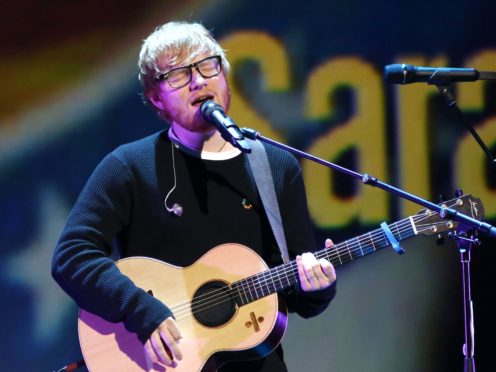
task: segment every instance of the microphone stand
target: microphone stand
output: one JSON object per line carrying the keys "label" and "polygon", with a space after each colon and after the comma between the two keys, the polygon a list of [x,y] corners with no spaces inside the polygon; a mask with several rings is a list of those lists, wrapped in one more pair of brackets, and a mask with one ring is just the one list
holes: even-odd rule
{"label": "microphone stand", "polygon": [[[249,128],[241,128],[243,135],[253,140],[258,140],[265,142],[292,153],[350,176],[361,180],[363,184],[376,187],[437,212],[441,218],[455,220],[461,223],[466,231],[482,231],[493,237],[496,237],[496,228],[488,223],[480,221],[457,211],[435,204],[410,193],[381,181],[374,177],[367,174],[362,174],[314,156],[310,154],[273,140],[269,138],[262,136],[259,132]],[[456,241],[461,255],[463,282],[464,314],[464,325],[465,335],[464,354],[465,358],[464,363],[464,372],[475,372],[474,347],[473,310],[470,287],[470,252],[473,244],[480,244],[479,240],[474,238],[472,233],[468,238],[465,232],[452,234]]]}
{"label": "microphone stand", "polygon": [[[464,318],[464,332],[465,342],[463,346],[464,362],[464,372],[475,372],[474,346],[475,342],[474,335],[474,328],[473,305],[471,294],[470,275],[471,249],[473,245],[480,245],[480,241],[472,235],[468,236],[464,233],[460,235],[456,233],[453,236],[459,249],[462,272],[462,285]],[[457,104],[455,99],[449,89],[450,85],[448,79],[447,81],[435,84],[452,112],[458,118],[473,137],[490,160],[493,165],[496,165],[496,160],[486,145],[475,130],[473,126],[468,122]]]}
{"label": "microphone stand", "polygon": [[467,121],[462,112],[456,103],[456,101],[448,88],[449,88],[449,83],[444,84],[435,84],[448,105],[451,110],[458,118],[462,122],[466,128],[474,138],[484,152],[490,160],[493,165],[496,165],[496,158],[492,155],[490,151],[486,145],[475,130],[473,126]]}
{"label": "microphone stand", "polygon": [[314,156],[310,154],[263,136],[259,132],[249,128],[242,128],[241,130],[245,136],[253,140],[259,140],[270,144],[327,167],[338,171],[347,175],[361,180],[363,184],[376,187],[413,202],[431,210],[438,212],[441,218],[446,219],[454,219],[471,228],[488,234],[489,236],[496,237],[496,227],[484,222],[480,221],[450,208],[438,205],[412,194],[388,184],[368,174],[362,174]]}
{"label": "microphone stand", "polygon": [[473,305],[471,294],[470,277],[470,273],[471,251],[472,245],[480,245],[480,241],[472,235],[468,236],[465,234],[454,233],[454,238],[457,244],[459,250],[462,269],[462,286],[463,298],[464,320],[464,332],[465,342],[463,346],[464,362],[464,372],[475,372],[474,345],[474,328]]}

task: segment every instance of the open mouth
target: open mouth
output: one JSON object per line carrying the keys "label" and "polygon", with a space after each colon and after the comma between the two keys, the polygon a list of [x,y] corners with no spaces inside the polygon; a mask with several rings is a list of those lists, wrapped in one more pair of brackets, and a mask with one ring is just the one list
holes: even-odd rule
{"label": "open mouth", "polygon": [[195,106],[201,105],[202,103],[206,101],[215,98],[211,95],[205,95],[207,96],[202,96],[198,97],[194,100],[193,100],[191,104]]}

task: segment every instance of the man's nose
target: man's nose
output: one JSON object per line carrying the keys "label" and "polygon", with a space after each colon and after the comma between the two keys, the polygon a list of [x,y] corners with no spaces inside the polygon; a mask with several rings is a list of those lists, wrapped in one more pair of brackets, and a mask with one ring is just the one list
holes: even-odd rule
{"label": "man's nose", "polygon": [[207,83],[207,79],[203,77],[200,73],[196,68],[192,68],[191,75],[192,73],[191,84],[192,85],[190,85],[192,89],[205,86]]}

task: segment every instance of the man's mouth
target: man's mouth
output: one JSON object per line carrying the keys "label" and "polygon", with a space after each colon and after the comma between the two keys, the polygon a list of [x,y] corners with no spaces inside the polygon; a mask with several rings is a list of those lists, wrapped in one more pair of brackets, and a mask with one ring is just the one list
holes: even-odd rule
{"label": "man's mouth", "polygon": [[194,99],[191,104],[195,106],[200,105],[204,102],[206,101],[214,98],[213,95],[203,95]]}

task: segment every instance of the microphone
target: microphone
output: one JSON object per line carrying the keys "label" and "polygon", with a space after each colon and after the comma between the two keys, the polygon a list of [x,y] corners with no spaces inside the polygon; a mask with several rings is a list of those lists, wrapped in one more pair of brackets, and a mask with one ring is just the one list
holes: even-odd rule
{"label": "microphone", "polygon": [[251,153],[251,149],[244,137],[243,133],[233,120],[226,115],[222,107],[209,99],[201,104],[200,111],[204,119],[209,123],[215,126],[225,140],[245,153]]}
{"label": "microphone", "polygon": [[425,82],[432,85],[446,85],[453,82],[467,82],[479,80],[496,80],[496,72],[486,71],[479,71],[473,68],[430,67],[423,67],[405,64],[393,64],[385,66],[384,71],[385,80],[390,83],[397,84],[406,84],[420,82]]}

